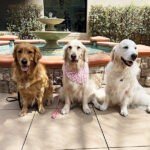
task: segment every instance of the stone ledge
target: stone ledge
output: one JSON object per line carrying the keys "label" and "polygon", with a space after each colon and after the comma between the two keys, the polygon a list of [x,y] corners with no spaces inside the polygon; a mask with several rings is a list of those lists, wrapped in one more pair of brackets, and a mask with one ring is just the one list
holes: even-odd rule
{"label": "stone ledge", "polygon": [[19,39],[19,37],[14,35],[2,35],[4,36],[0,36],[0,40],[14,40]]}
{"label": "stone ledge", "polygon": [[0,41],[0,45],[9,45],[10,43],[10,41]]}
{"label": "stone ledge", "polygon": [[92,42],[89,40],[80,40],[83,44],[88,45],[92,45]]}
{"label": "stone ledge", "polygon": [[[92,42],[89,40],[80,40],[83,44],[88,45],[92,45]],[[58,40],[58,43],[61,44],[66,44],[71,41],[73,40]]]}
{"label": "stone ledge", "polygon": [[15,44],[26,43],[34,44],[37,43],[46,43],[46,41],[41,39],[37,40],[38,39],[34,39],[30,40],[26,39],[27,40],[15,40],[14,42]]}
{"label": "stone ledge", "polygon": [[112,48],[113,47],[119,44],[120,43],[110,42],[97,42],[96,44],[99,46],[108,47]]}
{"label": "stone ledge", "polygon": [[58,43],[61,44],[66,44],[72,40],[58,40]]}
{"label": "stone ledge", "polygon": [[90,37],[90,41],[93,42],[104,41],[108,41],[106,42],[110,41],[110,38],[105,37],[101,36],[96,36],[94,37]]}
{"label": "stone ledge", "polygon": [[[91,55],[88,56],[89,60],[89,65],[92,66],[100,66],[105,65],[110,61],[110,57],[109,54],[103,53],[99,53]],[[61,56],[43,56],[40,61],[43,64],[47,67],[56,68],[61,68],[63,64],[63,57]],[[11,67],[14,60],[12,56],[13,55],[0,55],[0,67]]]}
{"label": "stone ledge", "polygon": [[139,56],[146,57],[150,56],[150,46],[141,45],[137,45],[138,53]]}

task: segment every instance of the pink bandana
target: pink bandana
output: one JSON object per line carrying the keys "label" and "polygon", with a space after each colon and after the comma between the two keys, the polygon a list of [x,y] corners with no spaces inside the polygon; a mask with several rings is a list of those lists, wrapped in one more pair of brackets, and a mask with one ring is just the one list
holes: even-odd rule
{"label": "pink bandana", "polygon": [[86,82],[88,78],[89,71],[87,63],[85,63],[83,69],[78,72],[72,71],[68,71],[66,65],[64,65],[64,70],[66,74],[67,77],[74,82],[82,84]]}

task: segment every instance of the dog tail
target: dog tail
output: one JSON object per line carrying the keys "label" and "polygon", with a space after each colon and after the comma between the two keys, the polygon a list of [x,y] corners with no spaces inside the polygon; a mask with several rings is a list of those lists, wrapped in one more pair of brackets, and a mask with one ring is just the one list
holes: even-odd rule
{"label": "dog tail", "polygon": [[150,95],[149,95],[144,91],[140,92],[140,91],[134,95],[134,103],[138,105],[145,106],[150,106]]}

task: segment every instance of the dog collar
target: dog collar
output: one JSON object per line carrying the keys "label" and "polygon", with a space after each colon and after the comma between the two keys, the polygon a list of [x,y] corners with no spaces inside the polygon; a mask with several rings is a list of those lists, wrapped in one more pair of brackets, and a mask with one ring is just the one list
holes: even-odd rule
{"label": "dog collar", "polygon": [[67,67],[66,66],[65,64],[64,66],[64,70],[66,75],[71,81],[82,84],[86,82],[87,81],[89,72],[88,65],[89,64],[85,63],[83,69],[81,69],[81,70],[77,72],[78,71],[68,71]]}

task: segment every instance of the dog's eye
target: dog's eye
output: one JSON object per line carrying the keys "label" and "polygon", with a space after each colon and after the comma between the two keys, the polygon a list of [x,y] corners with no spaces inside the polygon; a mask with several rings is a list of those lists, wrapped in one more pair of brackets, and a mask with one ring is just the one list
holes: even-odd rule
{"label": "dog's eye", "polygon": [[80,49],[80,46],[77,46],[77,49]]}
{"label": "dog's eye", "polygon": [[33,53],[31,52],[33,51],[28,51],[29,54]]}
{"label": "dog's eye", "polygon": [[19,50],[18,53],[22,53],[22,50]]}
{"label": "dog's eye", "polygon": [[128,46],[125,46],[122,48],[127,49],[128,49]]}
{"label": "dog's eye", "polygon": [[72,46],[67,47],[70,49],[72,49]]}
{"label": "dog's eye", "polygon": [[137,49],[137,47],[134,48]]}

